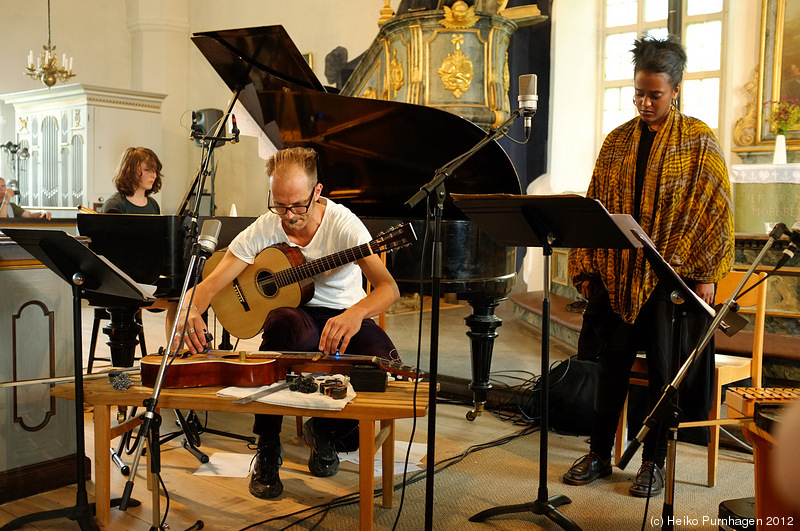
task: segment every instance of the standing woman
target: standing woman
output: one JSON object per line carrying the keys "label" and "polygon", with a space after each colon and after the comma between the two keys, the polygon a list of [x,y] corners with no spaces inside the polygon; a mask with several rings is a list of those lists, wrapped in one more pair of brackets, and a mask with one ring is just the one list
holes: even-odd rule
{"label": "standing woman", "polygon": [[114,177],[114,183],[118,191],[107,199],[102,207],[101,212],[106,213],[141,214],[160,214],[159,204],[150,196],[159,191],[162,185],[162,165],[156,154],[151,149],[140,147],[131,147],[125,150]]}
{"label": "standing woman", "polygon": [[[661,255],[696,294],[713,307],[715,286],[731,269],[734,251],[734,231],[730,183],[723,153],[712,130],[701,120],[682,114],[675,105],[687,60],[686,53],[675,36],[662,41],[648,37],[634,42],[634,103],[640,115],[615,129],[604,139],[586,196],[601,201],[610,213],[631,214],[650,238]],[[672,305],[668,286],[662,284],[640,251],[609,249],[571,249],[568,264],[571,281],[588,301],[579,342],[579,357],[599,357],[599,378],[596,390],[589,453],[579,458],[563,477],[565,484],[582,485],[612,474],[611,454],[618,421],[626,398],[631,368],[638,351],[647,353],[650,406],[654,405],[673,375],[670,360],[673,351],[670,321]],[[662,492],[668,434],[663,424],[650,431],[643,441],[642,464],[629,490],[632,496],[644,497]],[[685,379],[679,402],[686,420],[707,420],[712,398],[710,383],[713,376],[713,339]],[[688,308],[682,321],[681,362],[704,334],[710,320],[708,315]]]}

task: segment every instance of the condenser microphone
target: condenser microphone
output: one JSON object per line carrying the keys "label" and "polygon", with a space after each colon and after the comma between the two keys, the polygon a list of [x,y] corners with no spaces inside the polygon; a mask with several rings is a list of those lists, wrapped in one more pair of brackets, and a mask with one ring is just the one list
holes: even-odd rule
{"label": "condenser microphone", "polygon": [[524,118],[524,127],[526,140],[529,138],[532,125],[532,117],[537,110],[538,106],[537,83],[537,78],[536,74],[525,74],[519,76],[519,81],[518,102]]}
{"label": "condenser microphone", "polygon": [[216,249],[218,243],[218,239],[221,228],[221,221],[217,219],[209,219],[204,221],[198,240],[199,251],[209,257]]}
{"label": "condenser microphone", "polygon": [[778,261],[773,271],[776,271],[785,265],[790,260],[793,258],[795,253],[800,245],[800,220],[797,220],[788,231],[789,239],[789,244]]}

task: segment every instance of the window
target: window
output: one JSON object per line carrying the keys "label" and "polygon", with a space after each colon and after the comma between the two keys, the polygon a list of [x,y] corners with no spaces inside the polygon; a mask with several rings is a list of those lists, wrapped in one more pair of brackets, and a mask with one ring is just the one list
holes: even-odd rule
{"label": "window", "polygon": [[[644,34],[663,39],[667,34],[668,0],[605,0],[605,16],[603,34],[603,101],[600,133],[604,137],[615,127],[636,116],[636,111],[632,103],[633,93],[631,51],[633,40]],[[720,119],[720,100],[723,17],[726,0],[683,0],[682,13],[682,42],[687,51],[688,61],[681,90],[680,106],[682,112],[701,119],[717,133]]]}

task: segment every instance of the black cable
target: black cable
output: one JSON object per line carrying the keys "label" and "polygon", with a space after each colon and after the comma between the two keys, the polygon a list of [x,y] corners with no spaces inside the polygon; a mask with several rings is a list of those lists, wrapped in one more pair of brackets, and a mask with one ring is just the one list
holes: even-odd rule
{"label": "black cable", "polygon": [[[321,513],[327,514],[331,509],[352,505],[359,502],[359,496],[357,492],[337,498],[325,503],[303,509],[284,515],[278,516],[252,524],[240,529],[240,531],[245,531],[274,522],[288,519],[308,511],[316,511],[279,529],[286,530]],[[434,468],[434,475],[460,462],[472,453],[487,449],[501,446],[519,438],[529,435],[538,431],[538,427],[528,427],[516,433],[487,442],[471,446],[460,454],[440,461]],[[393,490],[403,489],[407,486],[425,479],[427,471],[422,469],[411,476],[410,480],[394,485]],[[374,490],[373,496],[382,495],[382,487]],[[319,525],[321,521],[316,523],[314,528]],[[398,513],[402,509],[398,506]]]}

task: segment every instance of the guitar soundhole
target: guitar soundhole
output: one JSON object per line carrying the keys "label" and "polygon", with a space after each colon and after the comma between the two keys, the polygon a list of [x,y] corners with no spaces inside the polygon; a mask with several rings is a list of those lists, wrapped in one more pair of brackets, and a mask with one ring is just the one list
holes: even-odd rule
{"label": "guitar soundhole", "polygon": [[279,289],[276,282],[273,274],[269,271],[262,271],[257,274],[256,278],[257,284],[262,293],[267,297],[273,297],[277,294]]}

